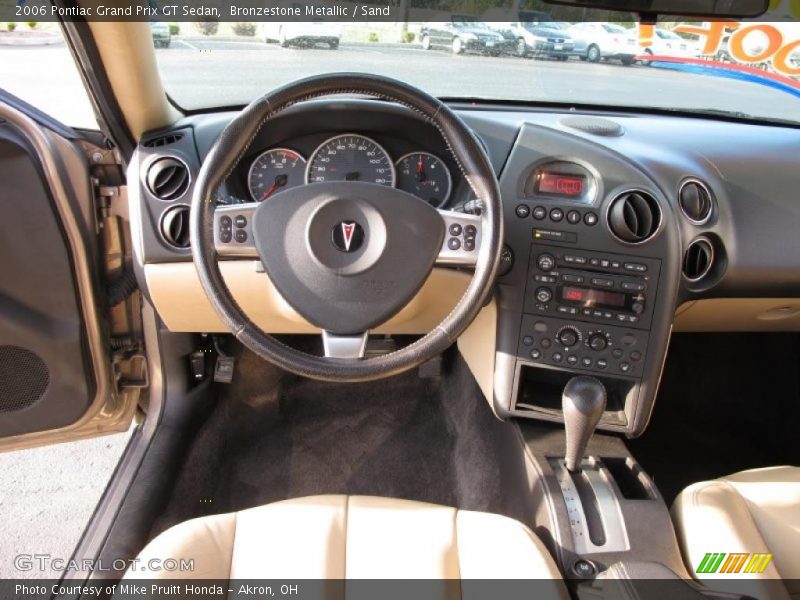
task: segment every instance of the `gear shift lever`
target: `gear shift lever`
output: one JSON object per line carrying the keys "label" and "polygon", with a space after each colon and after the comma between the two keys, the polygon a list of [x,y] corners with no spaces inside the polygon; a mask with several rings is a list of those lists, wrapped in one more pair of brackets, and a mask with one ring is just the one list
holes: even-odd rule
{"label": "gear shift lever", "polygon": [[571,473],[580,472],[580,466],[587,444],[597,425],[606,406],[606,391],[602,383],[593,377],[585,376],[576,376],[569,380],[564,389],[562,396],[562,407],[566,436],[566,448],[565,459],[567,468]]}

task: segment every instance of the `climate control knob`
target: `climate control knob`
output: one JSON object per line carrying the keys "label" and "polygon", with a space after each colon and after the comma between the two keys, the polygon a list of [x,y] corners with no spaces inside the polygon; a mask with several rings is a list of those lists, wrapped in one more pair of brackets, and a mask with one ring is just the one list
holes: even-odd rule
{"label": "climate control knob", "polygon": [[590,334],[587,340],[587,344],[593,351],[601,352],[606,349],[609,345],[609,340],[607,334],[603,332],[598,331]]}
{"label": "climate control knob", "polygon": [[581,339],[581,335],[578,329],[571,326],[565,326],[558,331],[556,335],[557,340],[565,347],[572,347],[579,343]]}

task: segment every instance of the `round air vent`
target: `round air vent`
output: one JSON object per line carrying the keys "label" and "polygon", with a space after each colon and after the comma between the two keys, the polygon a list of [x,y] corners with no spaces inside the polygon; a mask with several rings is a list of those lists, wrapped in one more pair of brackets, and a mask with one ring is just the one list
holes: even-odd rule
{"label": "round air vent", "polygon": [[182,205],[170,208],[164,214],[161,221],[161,233],[164,239],[171,245],[177,248],[184,249],[190,247],[189,220],[190,210],[189,206]]}
{"label": "round air vent", "polygon": [[698,281],[707,275],[713,266],[714,260],[714,248],[711,242],[705,238],[698,238],[690,244],[685,253],[683,263],[683,275],[690,281]]}
{"label": "round air vent", "polygon": [[190,177],[188,168],[184,162],[172,157],[157,159],[148,169],[146,179],[147,186],[150,192],[159,199],[169,201],[178,199],[186,193],[190,183]]}
{"label": "round air vent", "polygon": [[610,204],[607,217],[609,229],[621,241],[634,244],[645,242],[655,234],[659,227],[661,219],[661,211],[655,199],[646,192],[634,190],[619,195]]}
{"label": "round air vent", "polygon": [[699,180],[691,179],[683,183],[679,191],[679,204],[684,215],[694,224],[703,224],[708,221],[712,211],[712,199],[710,191],[706,185]]}

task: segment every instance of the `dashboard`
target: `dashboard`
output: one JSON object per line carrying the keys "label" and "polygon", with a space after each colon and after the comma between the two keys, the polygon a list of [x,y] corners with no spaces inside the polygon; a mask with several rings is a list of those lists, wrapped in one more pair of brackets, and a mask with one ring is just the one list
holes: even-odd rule
{"label": "dashboard", "polygon": [[[800,129],[678,116],[610,113],[464,105],[454,107],[483,145],[499,179],[505,228],[504,247],[494,298],[458,342],[459,349],[498,416],[560,421],[560,393],[570,376],[589,373],[604,382],[610,398],[599,428],[638,436],[648,423],[673,327],[720,328],[800,329],[800,247],[792,243],[800,218],[800,203],[796,198],[795,163],[800,151]],[[466,211],[473,194],[438,133],[430,124],[402,106],[371,100],[338,98],[297,104],[264,126],[218,193],[218,203],[228,205],[275,201],[282,189],[330,180],[368,181],[405,190],[439,208]],[[140,286],[167,326],[174,331],[226,331],[199,286],[188,243],[188,214],[192,187],[203,159],[232,115],[219,113],[186,117],[168,131],[151,132],[142,139],[129,169],[129,194],[131,223]],[[239,304],[258,325],[273,333],[315,333],[275,291],[258,260],[221,262],[224,279]],[[468,268],[436,268],[416,298],[377,333],[424,334],[454,307],[470,279]]]}

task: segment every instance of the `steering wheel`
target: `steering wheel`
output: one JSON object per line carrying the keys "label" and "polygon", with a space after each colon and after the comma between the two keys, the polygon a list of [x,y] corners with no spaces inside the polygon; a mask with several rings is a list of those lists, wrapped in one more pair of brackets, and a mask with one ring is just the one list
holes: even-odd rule
{"label": "steering wheel", "polygon": [[[310,77],[290,84],[252,102],[227,125],[204,160],[193,192],[190,231],[193,259],[202,285],[213,307],[238,340],[261,357],[297,375],[328,381],[365,381],[393,375],[423,363],[448,348],[475,318],[493,287],[502,245],[501,199],[497,180],[484,149],[462,120],[443,102],[402,82],[379,76],[344,73]],[[315,183],[287,189],[260,203],[216,207],[216,193],[245,154],[258,132],[282,111],[299,102],[335,94],[365,95],[405,105],[436,127],[482,206],[481,216],[437,209],[410,193],[373,183],[345,181]],[[288,304],[322,332],[324,356],[315,356],[291,348],[264,331],[245,314],[229,290],[220,271],[218,259],[259,259],[272,283]],[[369,330],[397,314],[421,288],[435,264],[475,268],[463,296],[441,323],[414,343],[382,356],[363,358]]]}

